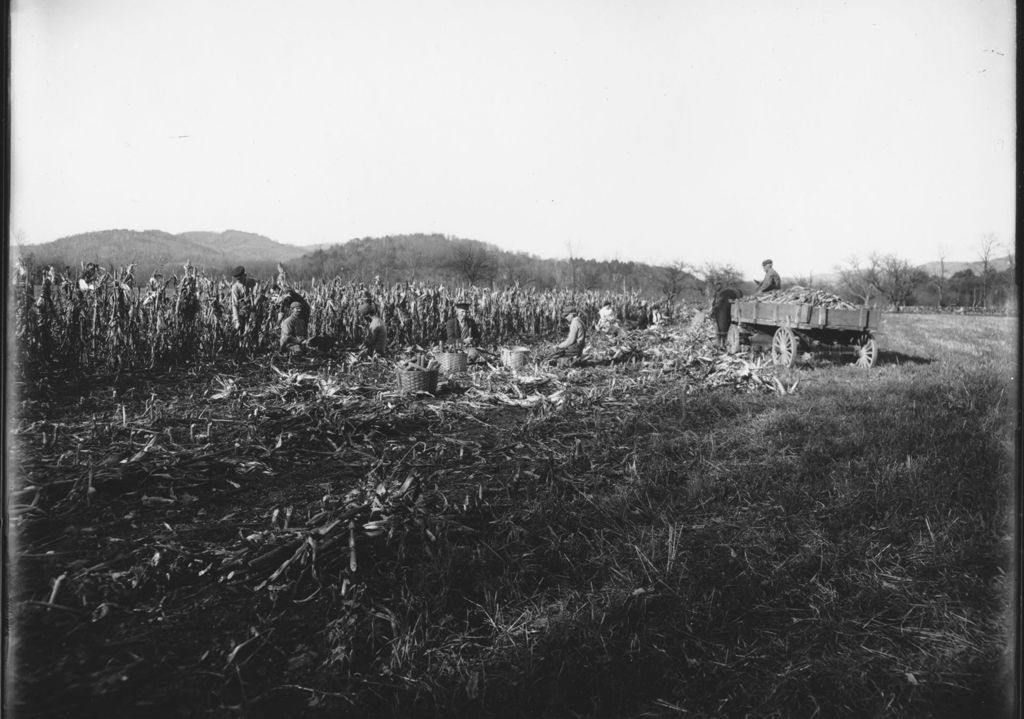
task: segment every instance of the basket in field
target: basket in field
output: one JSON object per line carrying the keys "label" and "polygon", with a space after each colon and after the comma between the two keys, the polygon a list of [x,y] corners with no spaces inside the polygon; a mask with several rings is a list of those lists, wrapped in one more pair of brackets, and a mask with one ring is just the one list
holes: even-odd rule
{"label": "basket in field", "polygon": [[406,393],[425,392],[436,393],[439,372],[437,369],[423,370],[396,369],[396,374],[399,392]]}
{"label": "basket in field", "polygon": [[502,363],[509,368],[517,370],[526,366],[529,360],[530,352],[528,348],[524,347],[516,347],[509,349],[502,349],[501,353]]}
{"label": "basket in field", "polygon": [[449,374],[467,371],[468,357],[465,352],[457,351],[455,352],[443,352],[436,354],[435,358],[440,365],[440,371]]}

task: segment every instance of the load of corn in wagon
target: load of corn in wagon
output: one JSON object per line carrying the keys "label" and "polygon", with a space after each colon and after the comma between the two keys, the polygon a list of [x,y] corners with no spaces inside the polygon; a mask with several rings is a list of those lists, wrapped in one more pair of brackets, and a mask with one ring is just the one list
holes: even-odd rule
{"label": "load of corn in wagon", "polygon": [[753,344],[770,344],[773,363],[785,366],[792,365],[801,351],[853,349],[857,366],[869,368],[877,364],[878,346],[874,336],[880,321],[880,311],[856,306],[828,292],[796,286],[785,290],[765,293],[733,301],[731,323],[726,342],[729,353],[736,353]]}

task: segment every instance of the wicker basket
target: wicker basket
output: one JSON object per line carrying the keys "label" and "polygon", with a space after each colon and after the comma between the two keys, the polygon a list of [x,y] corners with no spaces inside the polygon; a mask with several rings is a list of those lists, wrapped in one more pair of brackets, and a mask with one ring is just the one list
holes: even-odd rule
{"label": "wicker basket", "polygon": [[432,393],[436,393],[438,378],[438,369],[426,370],[415,370],[397,369],[396,373],[398,388],[401,393],[427,392]]}
{"label": "wicker basket", "polygon": [[501,354],[503,364],[512,369],[517,370],[526,366],[529,360],[530,351],[526,348],[520,347],[509,349],[502,349]]}
{"label": "wicker basket", "polygon": [[438,353],[435,357],[439,363],[441,372],[448,374],[463,372],[467,371],[468,357],[466,352],[456,351],[454,352],[444,352]]}

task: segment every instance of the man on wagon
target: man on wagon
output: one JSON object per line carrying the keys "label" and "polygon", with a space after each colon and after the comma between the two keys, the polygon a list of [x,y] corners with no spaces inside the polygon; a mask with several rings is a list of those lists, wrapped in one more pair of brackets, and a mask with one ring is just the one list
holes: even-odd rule
{"label": "man on wagon", "polygon": [[466,353],[468,362],[476,362],[481,360],[481,356],[477,347],[481,341],[481,332],[478,324],[474,318],[469,314],[470,306],[469,302],[457,302],[455,306],[455,316],[446,321],[444,336],[444,341],[451,345],[461,348]]}
{"label": "man on wagon", "polygon": [[759,294],[781,289],[781,279],[779,275],[773,268],[773,260],[767,259],[761,263],[765,273],[764,277],[759,284],[755,292]]}

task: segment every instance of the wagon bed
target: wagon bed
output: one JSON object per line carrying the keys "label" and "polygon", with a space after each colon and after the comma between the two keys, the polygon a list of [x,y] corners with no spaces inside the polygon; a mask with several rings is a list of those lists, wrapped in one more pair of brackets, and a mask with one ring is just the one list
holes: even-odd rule
{"label": "wagon bed", "polygon": [[773,360],[778,364],[792,365],[801,347],[808,348],[824,346],[852,346],[856,348],[858,365],[866,367],[874,366],[878,352],[872,333],[877,330],[880,320],[880,311],[865,308],[851,309],[837,309],[803,303],[762,302],[755,300],[734,300],[731,310],[731,325],[726,343],[730,351],[738,352],[744,342],[749,342],[751,338],[770,336]]}
{"label": "wagon bed", "polygon": [[820,329],[863,331],[872,331],[877,330],[880,312],[867,309],[834,309],[806,304],[760,302],[756,300],[738,300],[733,303],[732,312],[733,322],[773,326],[782,326],[807,330]]}

